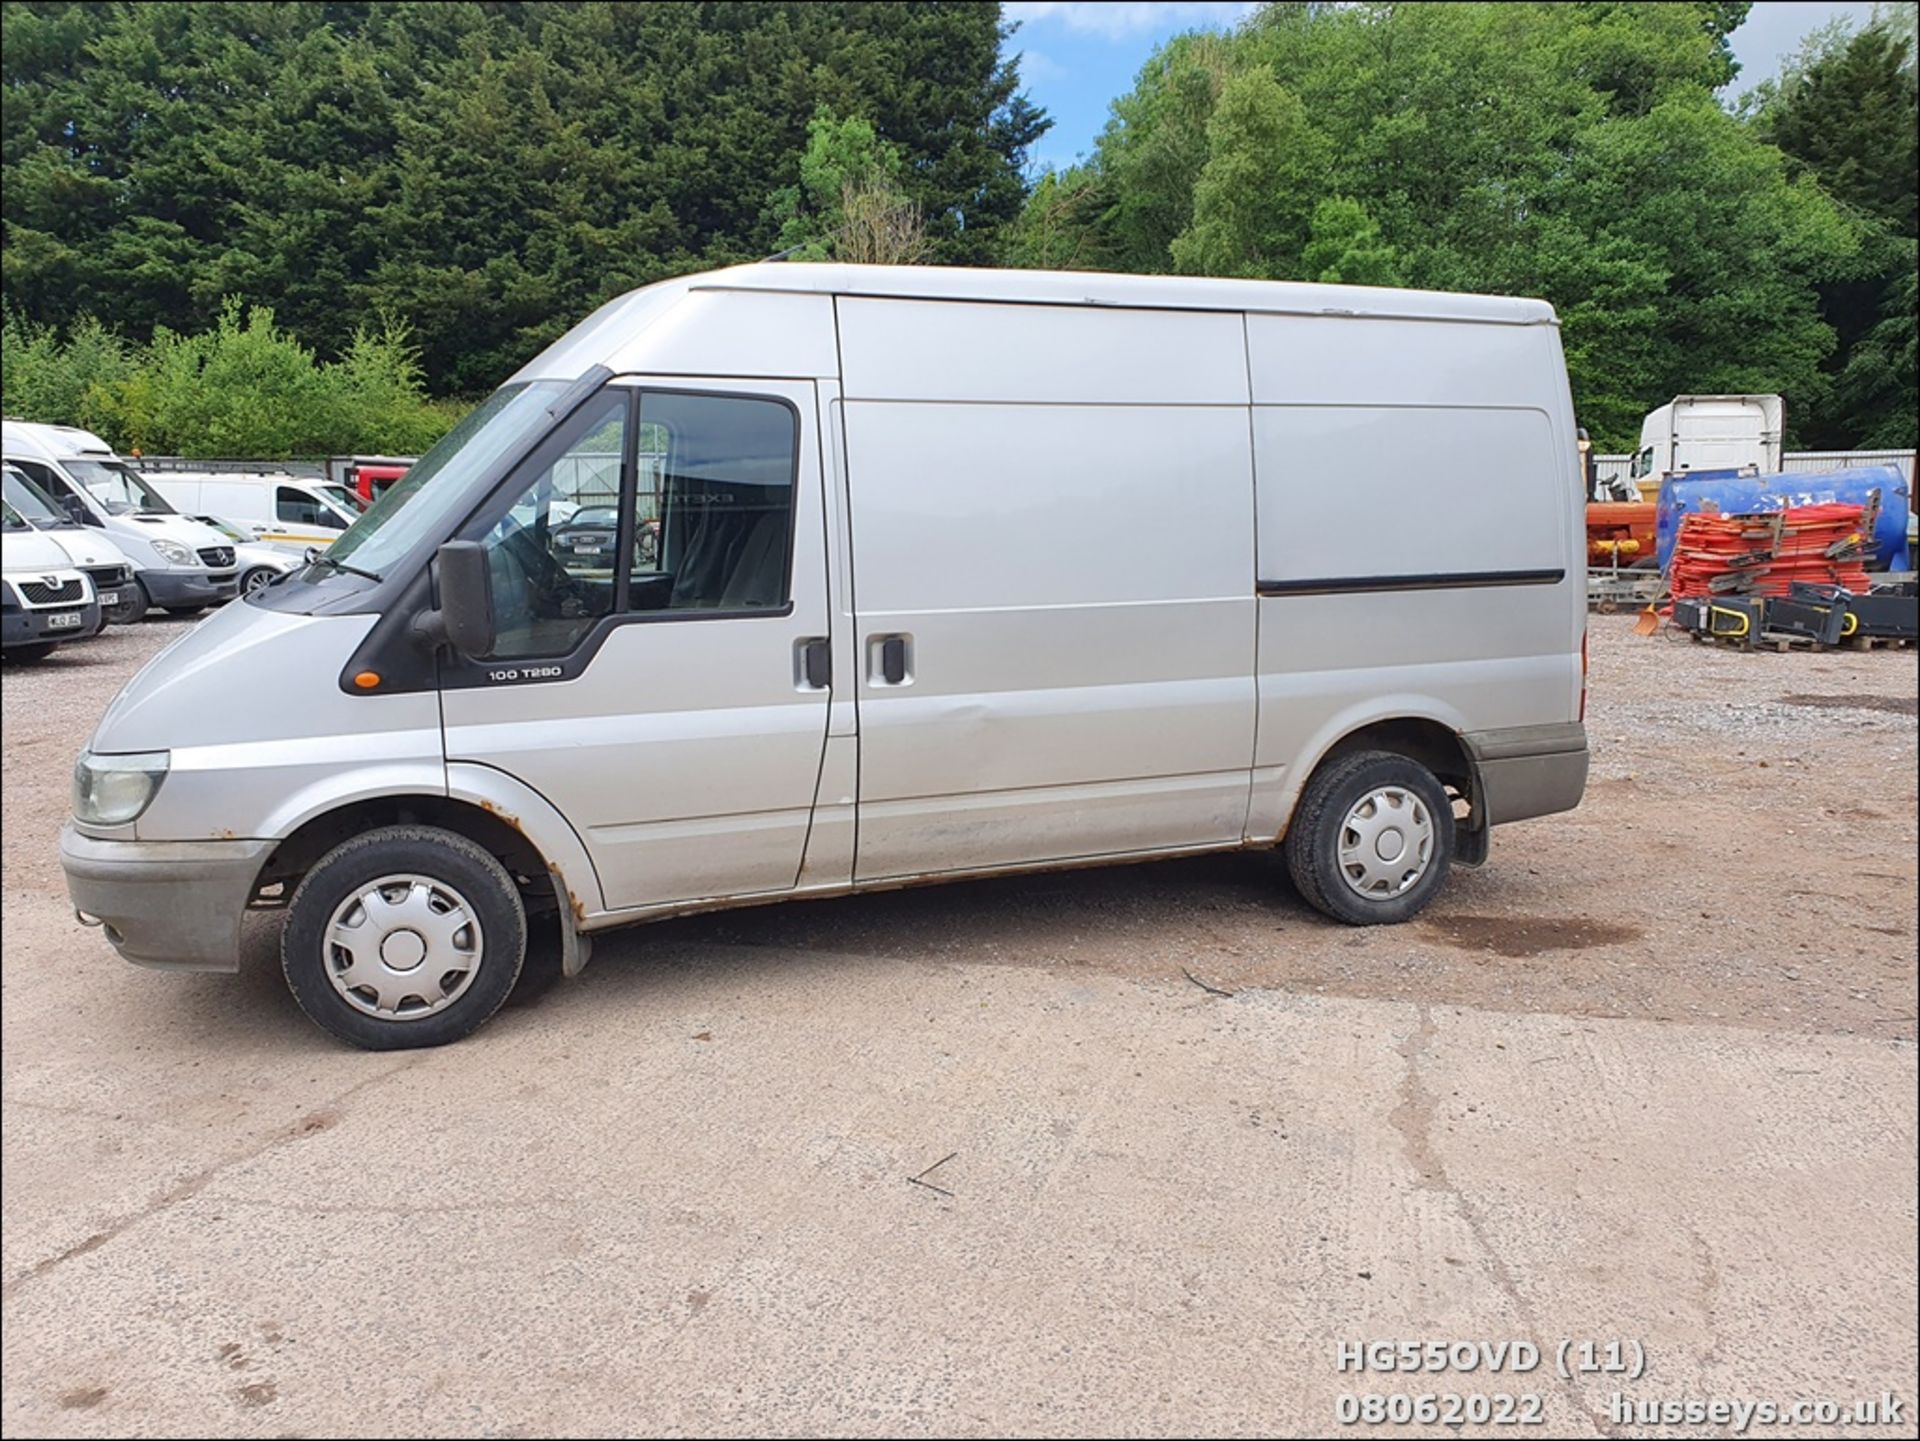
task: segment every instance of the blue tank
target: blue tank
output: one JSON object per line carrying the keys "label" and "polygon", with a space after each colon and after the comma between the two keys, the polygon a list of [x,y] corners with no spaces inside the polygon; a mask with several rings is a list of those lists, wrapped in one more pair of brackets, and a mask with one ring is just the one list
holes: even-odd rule
{"label": "blue tank", "polygon": [[1752,514],[1793,507],[1834,502],[1866,506],[1873,491],[1879,491],[1879,508],[1868,565],[1871,570],[1911,571],[1907,531],[1911,495],[1908,481],[1897,467],[1871,466],[1816,473],[1781,473],[1766,475],[1730,475],[1726,471],[1669,476],[1662,481],[1656,512],[1656,552],[1661,569],[1667,570],[1684,514],[1706,510],[1727,514]]}

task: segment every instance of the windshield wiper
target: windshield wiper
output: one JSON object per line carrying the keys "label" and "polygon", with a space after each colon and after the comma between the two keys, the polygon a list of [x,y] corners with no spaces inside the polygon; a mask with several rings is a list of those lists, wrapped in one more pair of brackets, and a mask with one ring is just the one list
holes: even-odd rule
{"label": "windshield wiper", "polygon": [[338,571],[368,579],[376,583],[382,583],[383,577],[378,574],[342,561],[320,550],[316,547],[308,546],[305,552],[305,560],[309,565],[329,567]]}

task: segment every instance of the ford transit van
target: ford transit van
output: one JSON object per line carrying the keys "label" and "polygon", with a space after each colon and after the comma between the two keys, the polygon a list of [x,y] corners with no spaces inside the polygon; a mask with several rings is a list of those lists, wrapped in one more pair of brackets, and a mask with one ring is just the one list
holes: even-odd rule
{"label": "ford transit van", "polygon": [[135,576],[121,591],[123,599],[115,618],[138,619],[155,606],[177,615],[190,615],[233,598],[237,591],[237,570],[231,545],[216,532],[177,513],[99,437],[78,428],[8,420],[0,428],[0,447],[6,463],[19,468],[79,523],[101,529],[134,566]]}
{"label": "ford transit van", "polygon": [[[481,1025],[514,986],[532,929],[553,935],[570,975],[605,928],[705,909],[1053,867],[1278,845],[1305,900],[1347,924],[1404,921],[1430,902],[1454,866],[1485,862],[1491,827],[1574,807],[1585,785],[1585,580],[1576,435],[1555,315],[1540,301],[1315,285],[1085,274],[764,264],[673,280],[610,301],[529,363],[457,425],[323,555],[187,633],[121,691],[80,757],[62,856],[74,905],[130,961],[185,970],[235,970],[246,908],[283,907],[282,966],[298,1004],[335,1036],[376,1049],[446,1043]],[[588,460],[616,494],[610,546],[558,544],[554,506]]]}

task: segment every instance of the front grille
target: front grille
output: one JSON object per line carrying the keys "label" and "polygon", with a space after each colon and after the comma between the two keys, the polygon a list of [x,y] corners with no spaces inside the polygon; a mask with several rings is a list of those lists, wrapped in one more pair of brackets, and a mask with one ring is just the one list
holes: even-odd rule
{"label": "front grille", "polygon": [[20,583],[20,589],[25,600],[30,604],[38,606],[81,602],[84,591],[84,583],[76,577],[54,584],[43,581],[26,581]]}
{"label": "front grille", "polygon": [[113,590],[125,584],[131,578],[128,567],[118,566],[83,567],[84,573],[92,580],[96,591]]}
{"label": "front grille", "polygon": [[231,567],[235,564],[235,550],[230,546],[201,549],[197,554],[204,565],[212,569],[221,569]]}

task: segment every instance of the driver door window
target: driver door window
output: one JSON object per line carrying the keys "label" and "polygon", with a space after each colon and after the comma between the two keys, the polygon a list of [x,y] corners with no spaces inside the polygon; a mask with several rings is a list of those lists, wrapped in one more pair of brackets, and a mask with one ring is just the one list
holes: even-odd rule
{"label": "driver door window", "polygon": [[278,487],[276,498],[276,514],[280,522],[340,530],[346,529],[346,522],[315,498],[291,487]]}
{"label": "driver door window", "polygon": [[496,627],[495,659],[513,659],[565,655],[603,618],[614,610],[616,589],[615,548],[580,544],[580,527],[568,532],[567,524],[586,502],[608,491],[617,496],[628,427],[629,392],[614,387],[593,398],[516,474],[517,493],[507,512],[485,536]]}

